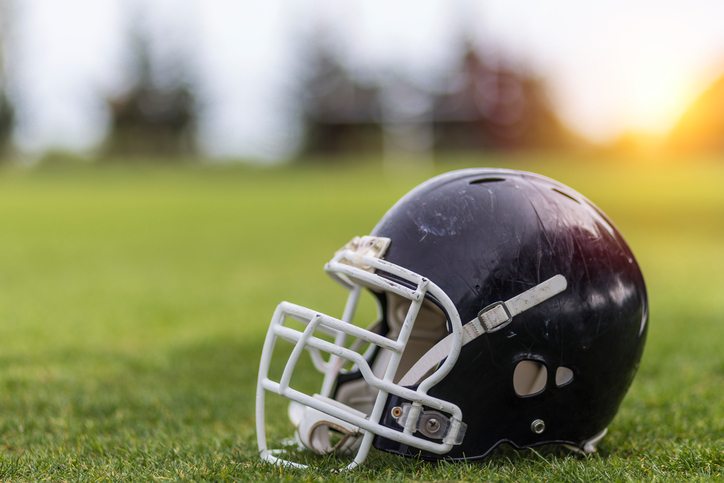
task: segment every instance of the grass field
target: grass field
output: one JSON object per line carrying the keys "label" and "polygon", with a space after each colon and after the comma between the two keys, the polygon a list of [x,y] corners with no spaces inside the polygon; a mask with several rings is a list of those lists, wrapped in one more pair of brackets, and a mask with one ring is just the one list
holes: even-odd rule
{"label": "grass field", "polygon": [[[266,466],[257,460],[254,427],[254,387],[262,339],[274,306],[284,299],[339,313],[343,292],[323,274],[322,264],[353,235],[365,234],[396,199],[432,173],[389,172],[371,166],[269,170],[242,168],[129,168],[111,167],[32,171],[4,170],[0,179],[0,479],[39,480],[265,479],[328,479],[339,462],[320,460],[321,470],[302,472]],[[502,449],[481,464],[430,464],[373,453],[365,467],[344,479],[570,480],[665,480],[722,479],[724,429],[724,161],[690,164],[558,163],[532,157],[466,159],[441,165],[439,171],[470,165],[494,165],[531,169],[557,178],[584,193],[612,217],[636,253],[647,281],[651,303],[650,333],[640,371],[597,455],[583,459],[560,450],[516,451]]]}

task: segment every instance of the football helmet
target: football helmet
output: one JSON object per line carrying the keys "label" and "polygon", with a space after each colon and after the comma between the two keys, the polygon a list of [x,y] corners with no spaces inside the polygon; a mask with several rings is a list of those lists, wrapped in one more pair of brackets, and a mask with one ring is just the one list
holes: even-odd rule
{"label": "football helmet", "polygon": [[[347,469],[362,464],[372,447],[391,453],[428,459],[467,460],[483,458],[504,441],[519,449],[557,442],[580,452],[592,452],[612,420],[636,372],[644,346],[648,319],[647,296],[643,277],[631,250],[608,218],[585,197],[565,185],[533,173],[499,169],[466,169],[437,176],[412,190],[387,212],[369,236],[357,237],[335,254],[324,270],[351,291],[340,318],[284,301],[275,309],[261,355],[256,401],[258,447],[263,460],[299,467],[303,464],[286,460],[284,450],[269,449],[266,436],[265,396],[268,391],[290,399],[289,414],[298,444],[320,454],[339,452],[354,456]],[[322,380],[318,393],[310,395],[289,383],[303,354],[308,353]],[[379,320],[365,328],[352,322],[361,291],[371,291],[379,306]],[[270,376],[271,355],[278,340],[290,343],[290,352],[280,377]]]}

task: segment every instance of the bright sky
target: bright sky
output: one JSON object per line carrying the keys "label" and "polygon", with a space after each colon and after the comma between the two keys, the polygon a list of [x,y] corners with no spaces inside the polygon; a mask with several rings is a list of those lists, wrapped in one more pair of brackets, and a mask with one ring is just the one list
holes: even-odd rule
{"label": "bright sky", "polygon": [[124,36],[135,11],[142,12],[152,31],[155,49],[184,51],[190,65],[196,65],[202,108],[201,143],[210,154],[221,156],[253,156],[270,160],[290,154],[299,133],[293,117],[295,105],[287,87],[293,84],[300,41],[316,25],[326,27],[349,66],[366,76],[394,68],[420,79],[442,74],[454,64],[455,45],[467,29],[477,41],[529,64],[548,81],[555,106],[573,128],[593,140],[604,141],[630,129],[659,135],[671,127],[688,103],[717,76],[724,73],[724,2],[717,0],[609,0],[601,3],[576,0],[527,1],[523,0],[344,0],[63,0],[16,0],[9,73],[20,112],[18,142],[30,152],[54,146],[85,150],[102,140],[108,116],[98,94],[118,91],[124,84]]}

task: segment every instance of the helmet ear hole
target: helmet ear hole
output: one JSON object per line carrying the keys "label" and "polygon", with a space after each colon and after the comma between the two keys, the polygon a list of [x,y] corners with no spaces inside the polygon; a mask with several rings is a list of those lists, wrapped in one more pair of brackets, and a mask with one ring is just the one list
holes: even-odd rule
{"label": "helmet ear hole", "polygon": [[536,395],[542,393],[546,386],[547,376],[547,367],[541,362],[533,360],[521,360],[516,366],[513,375],[513,387],[516,394],[521,397],[527,397]]}
{"label": "helmet ear hole", "polygon": [[573,371],[567,367],[561,366],[556,369],[555,381],[557,387],[561,387],[568,384],[573,380],[574,376]]}

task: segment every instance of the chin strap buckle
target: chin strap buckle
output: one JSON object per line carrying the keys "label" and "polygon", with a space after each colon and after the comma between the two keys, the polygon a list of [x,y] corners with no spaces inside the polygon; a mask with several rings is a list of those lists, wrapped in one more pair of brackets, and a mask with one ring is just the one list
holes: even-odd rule
{"label": "chin strap buckle", "polygon": [[483,309],[478,313],[477,318],[486,330],[484,332],[489,333],[494,332],[503,328],[512,322],[513,316],[505,302],[500,302],[500,301],[489,305]]}

